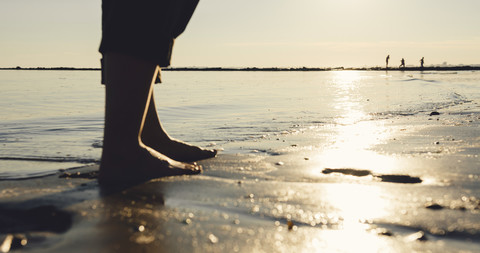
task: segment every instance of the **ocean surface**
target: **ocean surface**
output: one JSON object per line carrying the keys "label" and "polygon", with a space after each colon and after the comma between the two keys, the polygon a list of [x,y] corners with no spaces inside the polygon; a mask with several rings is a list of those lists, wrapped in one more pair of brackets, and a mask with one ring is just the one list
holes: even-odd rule
{"label": "ocean surface", "polygon": [[[299,132],[313,132],[324,126],[361,126],[366,123],[387,121],[405,117],[427,117],[433,112],[439,112],[450,117],[472,118],[468,126],[477,129],[480,115],[480,71],[441,72],[429,71],[422,72],[376,71],[278,72],[245,72],[235,71],[215,72],[163,71],[162,76],[164,83],[155,85],[156,102],[163,125],[171,136],[193,144],[221,149],[223,153],[257,152],[249,143],[260,142],[269,136],[293,134]],[[14,179],[34,177],[49,174],[61,169],[66,169],[99,162],[102,144],[104,108],[104,87],[100,83],[100,71],[59,71],[1,70],[0,78],[0,179]],[[476,175],[480,172],[464,171],[470,175]]]}

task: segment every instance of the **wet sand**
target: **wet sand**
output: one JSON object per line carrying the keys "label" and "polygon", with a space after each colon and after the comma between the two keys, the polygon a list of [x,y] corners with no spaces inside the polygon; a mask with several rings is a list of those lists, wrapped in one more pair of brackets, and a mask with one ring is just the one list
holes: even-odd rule
{"label": "wet sand", "polygon": [[[281,133],[254,140],[227,144],[225,150],[233,149],[246,151],[240,154],[221,153],[218,157],[200,162],[205,169],[201,175],[172,177],[153,180],[144,184],[113,191],[101,191],[96,180],[97,164],[60,172],[55,175],[35,179],[0,181],[0,237],[2,250],[9,246],[27,252],[283,252],[459,252],[480,252],[480,192],[478,118],[442,112],[438,115],[406,116],[374,122],[388,133],[388,138],[368,134],[369,122],[360,122],[354,125],[334,126],[319,124],[317,128]],[[362,132],[368,137],[362,141],[354,140],[362,137]],[[471,173],[456,173],[460,168]],[[365,145],[370,139],[375,145]]]}

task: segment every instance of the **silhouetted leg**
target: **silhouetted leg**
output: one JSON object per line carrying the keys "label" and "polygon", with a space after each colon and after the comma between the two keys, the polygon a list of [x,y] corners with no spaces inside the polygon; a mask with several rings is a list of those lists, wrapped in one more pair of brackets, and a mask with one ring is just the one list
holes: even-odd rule
{"label": "silhouetted leg", "polygon": [[163,155],[142,143],[140,137],[152,95],[153,79],[157,66],[149,62],[126,55],[113,53],[108,53],[105,57],[105,70],[106,88],[104,138],[99,180],[101,184],[118,183],[132,181],[143,181],[153,178],[174,175],[200,173],[200,167],[192,164],[188,164],[175,161]]}

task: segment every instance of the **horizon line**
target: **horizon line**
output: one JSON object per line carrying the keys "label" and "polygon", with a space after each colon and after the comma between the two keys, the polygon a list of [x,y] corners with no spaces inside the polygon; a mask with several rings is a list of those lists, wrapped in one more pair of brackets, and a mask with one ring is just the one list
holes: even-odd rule
{"label": "horizon line", "polygon": [[[162,70],[167,71],[335,71],[342,70],[365,71],[410,71],[433,70],[439,71],[446,70],[480,70],[480,64],[466,65],[461,64],[459,65],[431,65],[423,67],[418,66],[396,67],[378,67],[380,66],[372,67],[300,67],[162,67]],[[0,70],[59,70],[82,71],[100,71],[102,68],[80,67],[23,67],[17,66],[15,67],[0,67]]]}

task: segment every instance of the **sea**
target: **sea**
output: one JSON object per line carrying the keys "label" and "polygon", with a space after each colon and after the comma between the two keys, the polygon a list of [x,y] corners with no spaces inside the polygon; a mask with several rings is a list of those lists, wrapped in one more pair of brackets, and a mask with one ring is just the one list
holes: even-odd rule
{"label": "sea", "polygon": [[[356,126],[368,122],[383,122],[404,117],[426,117],[439,113],[447,115],[460,115],[472,119],[469,126],[479,133],[480,101],[480,71],[353,71],[342,70],[338,71],[162,71],[163,83],[155,85],[154,91],[159,115],[165,129],[173,137],[197,145],[218,149],[227,154],[255,152],[247,143],[260,142],[269,136],[292,134],[298,132],[318,131],[318,126]],[[104,115],[104,102],[105,88],[100,83],[100,71],[45,70],[0,70],[0,180],[22,179],[47,175],[62,170],[100,162],[101,157]]]}

